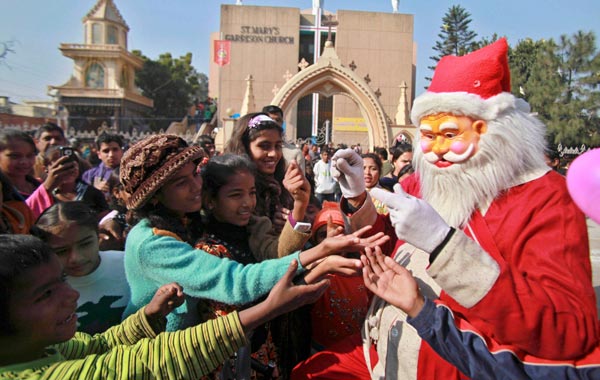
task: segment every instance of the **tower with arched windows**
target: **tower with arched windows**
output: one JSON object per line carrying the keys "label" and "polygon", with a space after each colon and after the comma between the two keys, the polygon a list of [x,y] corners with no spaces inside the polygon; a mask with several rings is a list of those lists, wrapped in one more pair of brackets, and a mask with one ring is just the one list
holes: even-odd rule
{"label": "tower with arched windows", "polygon": [[153,106],[153,101],[143,96],[135,86],[135,71],[143,66],[143,60],[129,52],[127,44],[129,28],[116,6],[112,0],[99,0],[82,20],[84,28],[84,44],[61,43],[60,48],[62,54],[74,61],[74,69],[71,77],[64,85],[51,87],[57,90],[60,105],[68,111],[69,128],[80,130],[95,130],[102,125],[119,130],[129,130],[134,127],[142,127],[143,121],[141,117]]}

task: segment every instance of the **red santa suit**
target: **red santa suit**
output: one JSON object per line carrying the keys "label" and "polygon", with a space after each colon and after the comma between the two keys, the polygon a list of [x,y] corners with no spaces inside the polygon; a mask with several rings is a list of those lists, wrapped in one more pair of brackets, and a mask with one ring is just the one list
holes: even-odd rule
{"label": "red santa suit", "polygon": [[[577,362],[600,370],[599,329],[595,295],[592,285],[587,230],[584,216],[571,200],[563,177],[549,170],[538,162],[527,169],[515,174],[511,186],[506,188],[487,205],[476,210],[462,229],[457,230],[435,257],[407,243],[398,240],[394,260],[411,271],[425,297],[439,300],[449,308],[452,318],[435,319],[436,323],[429,330],[444,331],[442,324],[452,320],[465,321],[471,332],[486,342],[495,342],[495,346],[479,345],[478,350],[467,350],[471,347],[467,341],[449,339],[443,344],[433,344],[437,352],[419,336],[426,328],[414,328],[404,312],[378,297],[374,298],[366,318],[362,338],[363,346],[321,353],[296,368],[294,378],[342,379],[339,369],[363,366],[362,377],[368,372],[372,379],[454,379],[467,378],[457,369],[462,367],[467,374],[476,373],[486,378],[497,378],[492,370],[485,372],[474,370],[497,345],[510,354],[510,361],[502,363],[503,369],[514,369],[514,378],[527,378],[533,373],[551,373],[541,371],[524,374],[523,368],[579,368]],[[419,120],[419,116],[458,109],[460,114],[481,116],[487,120],[492,120],[507,109],[516,109],[518,101],[507,90],[510,86],[510,78],[484,73],[474,80],[456,67],[475,73],[481,67],[496,69],[493,64],[484,64],[477,59],[466,58],[466,64],[441,60],[429,92],[421,103],[417,99],[413,108],[413,120]],[[395,236],[395,230],[376,215],[368,196],[363,206],[350,217],[350,224],[355,229],[370,224],[378,231],[385,230],[390,237]],[[502,39],[484,53],[503,57],[495,62],[507,73],[506,42]],[[406,191],[415,196],[421,196],[419,178],[415,175],[402,183]],[[315,371],[320,359],[335,356],[334,377],[326,371]],[[443,92],[438,73],[441,65],[444,71],[441,77],[450,82],[451,91]],[[481,98],[492,99],[491,106],[482,106]],[[578,372],[573,378],[594,378]],[[456,331],[458,323],[447,327],[446,331]],[[464,353],[464,357],[453,356],[452,351]],[[360,348],[364,354],[360,359],[355,353]],[[377,351],[378,361],[373,360],[373,350]],[[474,95],[470,92],[474,86],[479,92]],[[428,315],[434,320],[431,306]],[[358,378],[354,373],[346,378]]]}

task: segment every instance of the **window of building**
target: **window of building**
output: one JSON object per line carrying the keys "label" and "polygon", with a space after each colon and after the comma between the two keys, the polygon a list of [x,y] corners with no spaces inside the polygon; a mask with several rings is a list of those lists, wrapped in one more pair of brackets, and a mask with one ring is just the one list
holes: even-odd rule
{"label": "window of building", "polygon": [[129,87],[129,78],[128,67],[124,65],[121,71],[121,87],[125,89],[128,89]]}
{"label": "window of building", "polygon": [[118,31],[116,27],[114,26],[108,26],[107,31],[107,44],[118,44]]}
{"label": "window of building", "polygon": [[101,44],[103,43],[102,38],[102,25],[98,23],[94,23],[93,25],[92,23],[92,41],[91,39],[92,44]]}
{"label": "window of building", "polygon": [[101,65],[97,63],[92,63],[88,68],[86,74],[86,87],[93,88],[104,88],[104,70]]}

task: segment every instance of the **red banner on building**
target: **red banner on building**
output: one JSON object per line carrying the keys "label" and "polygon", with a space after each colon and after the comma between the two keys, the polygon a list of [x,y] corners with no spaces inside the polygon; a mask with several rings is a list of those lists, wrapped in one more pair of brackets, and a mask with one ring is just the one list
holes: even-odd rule
{"label": "red banner on building", "polygon": [[230,61],[230,41],[226,40],[214,40],[214,61],[217,65],[222,66],[227,65]]}

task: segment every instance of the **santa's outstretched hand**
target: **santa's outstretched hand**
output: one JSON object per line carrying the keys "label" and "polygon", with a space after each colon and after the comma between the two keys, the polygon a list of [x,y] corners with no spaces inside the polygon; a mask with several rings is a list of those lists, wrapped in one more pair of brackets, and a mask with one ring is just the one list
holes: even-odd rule
{"label": "santa's outstretched hand", "polygon": [[331,175],[338,181],[343,196],[348,199],[350,198],[354,198],[364,193],[366,189],[363,174],[363,161],[360,155],[350,148],[339,150],[332,157]]}
{"label": "santa's outstretched hand", "polygon": [[432,252],[443,242],[450,231],[450,227],[442,218],[427,202],[406,193],[398,183],[394,187],[394,193],[382,189],[376,188],[371,189],[370,195],[385,204],[389,211],[390,220],[399,239],[403,240],[416,247],[428,253]]}

